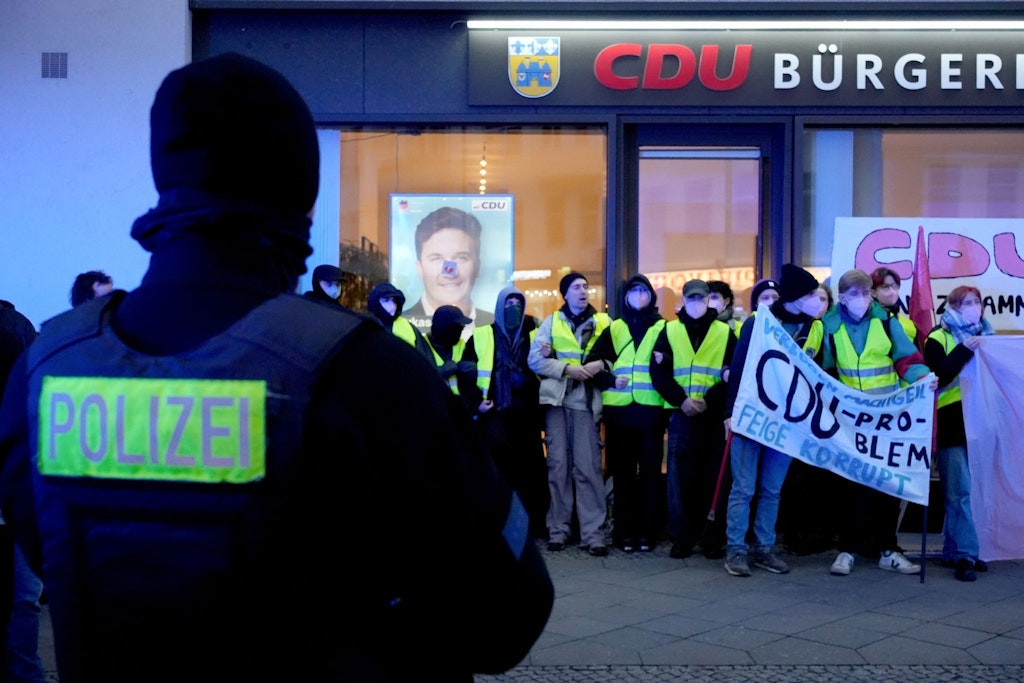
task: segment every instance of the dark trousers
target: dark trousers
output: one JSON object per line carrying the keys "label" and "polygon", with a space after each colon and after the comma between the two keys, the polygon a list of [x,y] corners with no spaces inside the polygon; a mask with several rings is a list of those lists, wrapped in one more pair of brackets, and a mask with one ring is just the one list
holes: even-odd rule
{"label": "dark trousers", "polygon": [[714,497],[724,454],[724,426],[720,414],[710,411],[691,417],[684,415],[681,410],[676,410],[671,415],[668,431],[668,475],[667,490],[668,512],[668,530],[675,542],[687,549],[698,543],[706,550],[723,548],[725,544],[726,515],[730,482],[728,468],[718,497],[714,522],[708,520],[711,503]]}
{"label": "dark trousers", "polygon": [[840,501],[838,551],[861,555],[870,559],[877,559],[883,550],[895,550],[898,546],[896,530],[901,500],[861,484],[833,475],[841,481],[838,487]]}
{"label": "dark trousers", "polygon": [[664,455],[664,442],[665,422],[663,416],[655,413],[650,424],[629,423],[616,421],[613,412],[605,408],[605,439],[607,466],[613,480],[614,494],[612,513],[613,540],[618,546],[628,539],[635,541],[645,539],[653,542],[658,539],[663,487],[662,466]]}
{"label": "dark trousers", "polygon": [[546,517],[549,499],[547,469],[543,446],[538,408],[509,408],[480,415],[477,421],[491,452],[497,468],[508,484],[516,490],[529,516],[531,531],[536,538],[546,535]]}

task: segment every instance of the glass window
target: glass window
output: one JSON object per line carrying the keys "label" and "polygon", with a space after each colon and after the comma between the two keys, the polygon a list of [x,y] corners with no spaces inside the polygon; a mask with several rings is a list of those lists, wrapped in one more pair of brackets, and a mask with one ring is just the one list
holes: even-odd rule
{"label": "glass window", "polygon": [[[370,289],[386,279],[407,292],[406,311],[416,304],[429,276],[422,273],[417,255],[413,268],[395,256],[397,252],[411,253],[415,244],[391,244],[397,234],[392,208],[392,195],[439,195],[423,202],[468,201],[470,195],[481,199],[511,196],[514,212],[510,221],[513,271],[496,275],[526,293],[528,313],[542,318],[563,304],[558,288],[560,277],[573,270],[586,274],[593,289],[591,302],[601,311],[604,307],[606,137],[603,128],[579,126],[541,126],[535,127],[355,128],[338,131],[337,154],[339,167],[336,225],[340,265],[350,282],[342,302],[353,308],[364,311]],[[493,288],[482,287],[477,279],[472,290],[488,289],[487,301],[472,300],[476,308],[492,312],[495,302]],[[440,248],[435,251],[442,266],[461,274],[459,261]],[[332,198],[322,196],[317,205],[331,212]]]}
{"label": "glass window", "polygon": [[938,129],[894,130],[875,128],[838,129],[808,128],[804,134],[805,199],[804,204],[803,262],[821,279],[829,276],[834,222],[837,217],[884,217],[1003,218],[1024,216],[1024,132],[1009,130]]}
{"label": "glass window", "polygon": [[659,308],[665,319],[675,319],[683,284],[690,279],[725,281],[733,291],[735,313],[744,318],[755,277],[758,229],[760,221],[760,155],[757,149],[727,147],[705,148],[645,148],[640,149],[639,202],[639,272],[648,275],[657,291]]}

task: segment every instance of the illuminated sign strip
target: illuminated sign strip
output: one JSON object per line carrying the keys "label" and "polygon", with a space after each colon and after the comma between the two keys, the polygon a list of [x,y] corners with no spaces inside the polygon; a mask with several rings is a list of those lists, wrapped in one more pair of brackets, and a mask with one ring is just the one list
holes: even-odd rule
{"label": "illuminated sign strip", "polygon": [[467,25],[470,30],[611,30],[617,31],[646,30],[798,30],[818,31],[822,30],[879,31],[889,30],[908,31],[1015,31],[1024,30],[1024,21],[1012,20],[777,20],[717,20],[671,21],[531,20],[468,20]]}

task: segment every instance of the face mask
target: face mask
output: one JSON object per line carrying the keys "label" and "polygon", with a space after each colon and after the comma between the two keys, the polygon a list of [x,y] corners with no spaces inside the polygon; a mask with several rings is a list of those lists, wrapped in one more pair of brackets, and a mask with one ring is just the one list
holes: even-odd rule
{"label": "face mask", "polygon": [[692,319],[700,319],[707,311],[708,305],[702,300],[697,300],[695,301],[687,301],[685,304],[685,311]]}
{"label": "face mask", "polygon": [[822,305],[820,299],[819,300],[816,295],[812,298],[805,298],[800,301],[800,308],[802,312],[811,317],[816,317],[821,311]]}
{"label": "face mask", "polygon": [[519,328],[523,320],[523,307],[517,305],[504,308],[504,326],[507,331],[514,331]]}
{"label": "face mask", "polygon": [[326,295],[332,299],[337,299],[340,293],[340,286],[337,284],[333,284],[329,286],[322,289]]}
{"label": "face mask", "polygon": [[629,291],[626,298],[627,304],[633,309],[638,311],[644,309],[650,302],[650,293],[644,288],[634,288]]}
{"label": "face mask", "polygon": [[725,309],[724,299],[717,297],[709,297],[708,306],[713,309],[719,313],[720,313]]}
{"label": "face mask", "polygon": [[974,325],[978,324],[981,320],[982,314],[981,308],[977,306],[971,305],[969,306],[962,306],[959,311],[964,318],[969,324]]}
{"label": "face mask", "polygon": [[849,314],[858,320],[858,321],[864,317],[871,303],[871,298],[855,298],[857,299],[847,300],[845,305]]}
{"label": "face mask", "polygon": [[381,308],[390,316],[395,316],[397,309],[397,302],[393,299],[389,298],[387,299],[381,299],[380,304]]}

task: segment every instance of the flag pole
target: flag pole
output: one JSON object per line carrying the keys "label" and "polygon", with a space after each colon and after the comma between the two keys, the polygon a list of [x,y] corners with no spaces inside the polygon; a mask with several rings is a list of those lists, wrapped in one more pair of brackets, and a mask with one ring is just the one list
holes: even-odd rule
{"label": "flag pole", "polygon": [[[919,350],[923,352],[926,338],[934,325],[934,300],[931,288],[930,275],[923,225],[918,225],[909,309],[910,317],[917,330],[917,343]],[[925,576],[928,528],[928,501],[923,505],[922,525],[920,582],[924,584]],[[933,460],[936,456],[936,430],[937,396],[933,394],[933,409],[931,451]],[[925,493],[930,495],[930,476],[929,479],[929,490]]]}

